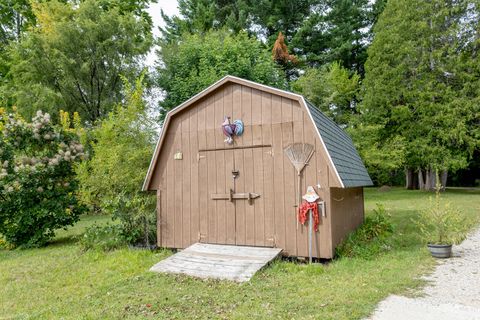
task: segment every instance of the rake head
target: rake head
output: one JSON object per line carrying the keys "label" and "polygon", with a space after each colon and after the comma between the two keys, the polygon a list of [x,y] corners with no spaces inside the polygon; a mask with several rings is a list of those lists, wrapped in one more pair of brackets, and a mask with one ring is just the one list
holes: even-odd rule
{"label": "rake head", "polygon": [[314,149],[313,145],[304,143],[295,143],[288,146],[284,149],[285,154],[286,154],[290,161],[294,166],[298,173],[300,173],[308,162],[310,158],[313,153]]}

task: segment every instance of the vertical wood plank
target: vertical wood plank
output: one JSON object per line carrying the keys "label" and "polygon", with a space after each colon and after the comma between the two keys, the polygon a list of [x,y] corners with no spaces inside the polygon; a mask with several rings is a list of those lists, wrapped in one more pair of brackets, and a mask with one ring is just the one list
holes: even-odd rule
{"label": "vertical wood plank", "polygon": [[273,143],[272,140],[272,95],[268,93],[262,93],[261,101],[262,105],[262,143],[265,145],[270,145]]}
{"label": "vertical wood plank", "polygon": [[163,195],[161,198],[161,210],[160,221],[157,222],[160,224],[161,236],[161,241],[158,245],[162,247],[167,247],[167,243],[168,237],[167,239],[166,232],[167,224],[166,224],[168,212],[167,214],[167,199],[165,195],[166,195],[166,189],[162,189],[161,191]]}
{"label": "vertical wood plank", "polygon": [[[216,156],[215,152],[207,152],[207,171],[208,199],[207,203],[208,227],[208,236],[207,238],[209,243],[217,243],[217,221],[216,202],[210,198],[212,194],[216,193]],[[215,134],[216,121],[215,120],[215,95],[207,97],[205,109],[206,115],[205,121],[206,133],[206,147],[210,149],[214,149],[216,145]]]}
{"label": "vertical wood plank", "polygon": [[[244,157],[244,171],[243,177],[245,184],[245,188],[242,192],[252,192],[254,189],[254,165],[253,150],[249,148],[243,149]],[[246,245],[255,245],[255,223],[256,225],[255,216],[255,208],[254,204],[247,201],[241,201],[245,203],[245,210],[246,232]],[[242,179],[242,177],[239,176],[239,179]]]}
{"label": "vertical wood plank", "polygon": [[163,239],[164,245],[171,248],[174,247],[174,230],[175,212],[174,201],[175,176],[173,158],[174,152],[174,134],[167,134],[166,141],[164,153],[165,157],[161,159],[165,161],[167,165],[166,176],[166,211],[162,223],[164,227]]}
{"label": "vertical wood plank", "polygon": [[226,115],[224,112],[224,89],[218,89],[214,97],[214,128],[215,146],[217,149],[226,147],[228,145],[224,141],[224,137],[223,132],[221,128],[221,125]]}
{"label": "vertical wood plank", "polygon": [[[236,228],[235,222],[236,217],[235,202],[226,201],[225,215],[226,219],[226,244],[235,244],[236,242],[235,238]],[[235,189],[233,178],[230,172],[235,169],[234,158],[234,153],[231,149],[227,151],[225,151],[225,181],[226,191],[233,190]],[[233,85],[226,85],[224,93],[224,112],[226,116],[230,116],[233,118]]]}
{"label": "vertical wood plank", "polygon": [[215,100],[215,96],[211,96],[207,98],[205,108],[205,117],[206,139],[206,147],[210,149],[214,149],[216,147],[215,132],[216,125],[215,116],[215,106],[214,104]]}
{"label": "vertical wood plank", "polygon": [[[307,143],[311,143],[308,134],[304,134],[304,126],[309,124],[304,123],[304,116],[306,113],[298,104],[298,102],[294,102],[293,113],[293,121],[294,141],[297,142]],[[300,256],[308,256],[308,228],[298,223],[297,236],[297,254]],[[301,203],[301,197],[306,191],[306,187],[307,185],[306,180],[307,173],[305,167],[299,178],[295,171],[295,204]],[[298,212],[298,206],[294,209],[296,210],[295,217],[295,223],[297,226]],[[302,180],[300,182],[301,189],[297,191],[298,185],[298,179]],[[315,153],[310,160],[310,162],[315,162]]]}
{"label": "vertical wood plank", "polygon": [[[303,175],[306,185],[304,190],[306,190],[306,186],[312,186],[323,201],[324,199],[324,194],[322,189],[318,189],[317,185],[318,183],[316,173],[317,171],[316,166],[316,162],[317,152],[315,151],[310,161],[305,167]],[[306,114],[304,114],[304,129],[306,140],[306,142],[311,144],[315,146],[315,134],[313,126],[309,120]],[[313,256],[320,256],[320,248],[319,244],[320,238],[320,233],[323,232],[322,227],[323,219],[321,216],[320,219],[319,232],[314,231],[312,248],[312,252]],[[302,256],[308,256],[308,247],[305,247],[303,253],[302,251]],[[303,239],[302,244],[308,244],[307,236],[304,237],[307,239]],[[304,234],[307,235],[306,227]]]}
{"label": "vertical wood plank", "polygon": [[332,248],[331,235],[331,224],[332,218],[331,214],[330,189],[328,181],[328,168],[325,156],[322,151],[323,149],[320,140],[315,136],[316,159],[317,179],[321,186],[320,190],[322,194],[319,194],[325,202],[326,206],[326,217],[322,217],[318,236],[316,240],[316,244],[320,251],[320,256],[325,257],[333,256]]}
{"label": "vertical wood plank", "polygon": [[206,152],[199,152],[199,159],[198,163],[199,171],[199,205],[198,209],[199,213],[199,226],[200,230],[199,239],[200,242],[208,242],[209,237],[208,235],[209,229],[208,224],[209,226],[208,204],[210,200],[209,194],[208,179],[208,167],[207,165],[208,161],[211,161]]}
{"label": "vertical wood plank", "polygon": [[246,146],[250,146],[252,143],[253,136],[251,128],[252,122],[252,89],[246,86],[242,86],[242,98],[241,102],[242,116],[241,120],[243,121],[245,128],[243,135],[240,137],[242,141],[242,145]]}
{"label": "vertical wood plank", "polygon": [[[285,212],[284,218],[285,220],[286,250],[292,255],[297,255],[296,236],[297,229],[296,228],[295,188],[295,184],[294,184],[296,172],[293,166],[287,157],[283,155],[284,167],[284,192],[285,196],[284,200]],[[284,148],[292,143],[293,143],[293,111],[292,100],[284,98],[282,98],[282,143]]]}
{"label": "vertical wood plank", "polygon": [[202,150],[207,148],[206,139],[206,102],[205,100],[201,102],[197,108],[197,124],[198,134],[197,132],[198,138],[198,146],[199,150]]}
{"label": "vertical wood plank", "polygon": [[[275,244],[274,240],[275,224],[275,210],[274,203],[275,199],[274,188],[274,171],[273,148],[264,148],[263,153],[264,183],[264,222],[265,246],[274,246]],[[262,92],[262,143],[265,145],[272,145],[272,95],[268,93]]]}
{"label": "vertical wood plank", "polygon": [[[226,150],[220,150],[215,152],[216,162],[216,194],[222,194],[227,193],[226,182],[225,154]],[[226,202],[229,200],[216,200],[216,214],[217,236],[217,243],[225,244],[227,236],[226,233]]]}
{"label": "vertical wood plank", "polygon": [[254,89],[252,91],[252,110],[251,119],[252,141],[252,145],[259,145],[263,143],[262,134],[262,96],[261,91]]}
{"label": "vertical wood plank", "polygon": [[190,149],[189,159],[190,167],[191,187],[190,200],[191,204],[190,209],[190,214],[191,218],[190,223],[190,243],[194,243],[199,241],[199,235],[200,231],[199,224],[199,187],[198,178],[199,174],[198,169],[198,133],[198,104],[190,110],[189,127],[190,131],[188,132]]}
{"label": "vertical wood plank", "polygon": [[165,193],[167,189],[167,161],[170,150],[171,142],[170,144],[168,139],[163,146],[163,153],[159,155],[157,163],[157,168],[154,173],[158,176],[155,178],[157,189],[157,191],[163,192],[163,196],[161,196],[159,202],[157,198],[157,205],[159,210],[157,216],[157,245],[160,247],[165,247],[168,245],[165,243],[166,239],[166,216],[167,212],[166,207],[166,199]]}
{"label": "vertical wood plank", "polygon": [[157,229],[157,246],[161,246],[162,242],[162,232],[161,227],[162,207],[162,203],[161,192],[160,188],[158,188],[156,194],[156,213],[157,219],[156,223]]}
{"label": "vertical wood plank", "polygon": [[[226,201],[225,211],[226,223],[225,230],[226,228],[226,244],[236,244],[236,206],[234,202]],[[225,169],[226,167],[225,175],[225,179],[226,193],[230,192],[230,189],[234,190],[235,188],[233,178],[230,172],[235,169],[234,158],[234,154],[233,150],[227,150],[224,152],[225,156]]]}
{"label": "vertical wood plank", "polygon": [[[246,230],[245,207],[245,201],[235,201],[236,225],[236,245],[246,245]],[[235,179],[235,189],[234,187],[235,192],[242,192],[245,188],[245,179],[239,176],[245,174],[244,165],[244,155],[243,150],[236,149],[232,152],[234,152],[234,161],[235,169],[240,173],[237,179]]]}
{"label": "vertical wood plank", "polygon": [[253,199],[254,215],[254,224],[253,226],[255,230],[254,234],[255,238],[254,244],[257,246],[265,246],[265,209],[264,174],[264,170],[263,155],[266,148],[254,148],[253,151],[253,175],[254,183],[253,192],[260,194],[260,197],[254,200]]}
{"label": "vertical wood plank", "polygon": [[212,194],[216,193],[216,177],[217,173],[216,170],[216,152],[207,152],[207,170],[208,200],[207,212],[208,216],[208,236],[207,238],[209,243],[217,243],[217,220],[216,205],[216,201],[212,200],[211,197]]}
{"label": "vertical wood plank", "polygon": [[[245,122],[243,118],[242,109],[242,86],[237,84],[233,84],[232,87],[232,120],[240,119],[240,120],[244,121],[245,126]],[[243,144],[243,136],[239,137],[235,137],[237,138],[234,140],[234,145],[237,146],[242,146]]]}
{"label": "vertical wood plank", "polygon": [[[209,160],[206,152],[199,152],[197,160],[198,164],[198,188],[199,204],[198,208],[199,214],[199,225],[200,231],[198,237],[200,242],[208,242],[208,204],[209,200],[208,189],[208,170],[207,163]],[[198,106],[197,117],[198,134],[197,137],[199,150],[207,148],[206,137],[206,99]]]}
{"label": "vertical wood plank", "polygon": [[[215,101],[214,105],[215,109],[215,126],[214,130],[215,134],[215,142],[216,148],[223,148],[228,145],[224,142],[224,136],[221,128],[221,124],[225,116],[224,107],[224,89],[222,88],[217,90],[215,97]],[[226,218],[225,214],[226,210],[226,200],[215,201],[216,209],[217,240],[217,243],[226,243]],[[216,151],[216,187],[217,193],[226,193],[227,190],[226,185],[225,151]]]}
{"label": "vertical wood plank", "polygon": [[285,249],[285,218],[284,214],[285,210],[284,201],[284,177],[283,172],[284,168],[283,161],[284,154],[283,154],[282,131],[281,120],[282,122],[281,107],[282,109],[281,101],[281,97],[274,95],[272,97],[272,129],[273,165],[275,174],[274,175],[274,209],[275,213],[274,218],[275,234],[274,239],[276,247]]}
{"label": "vertical wood plank", "polygon": [[[175,192],[174,199],[175,203],[174,204],[175,211],[174,222],[174,242],[175,248],[183,248],[183,223],[182,219],[183,197],[182,191],[183,183],[183,170],[182,161],[176,160],[172,160],[174,165],[174,176],[175,174],[174,187]],[[174,143],[174,153],[180,152],[182,149],[182,143],[181,120],[177,118],[173,120],[176,124],[175,130],[172,132],[176,132]]]}
{"label": "vertical wood plank", "polygon": [[191,244],[190,238],[191,230],[190,232],[191,222],[191,185],[190,156],[190,137],[189,133],[190,129],[190,110],[181,117],[181,128],[182,138],[181,151],[183,154],[182,160],[176,160],[182,167],[182,212],[182,247],[185,248]]}

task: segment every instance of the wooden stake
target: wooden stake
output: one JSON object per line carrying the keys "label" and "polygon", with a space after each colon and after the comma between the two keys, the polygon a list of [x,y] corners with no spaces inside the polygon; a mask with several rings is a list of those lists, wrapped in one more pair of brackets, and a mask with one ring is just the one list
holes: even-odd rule
{"label": "wooden stake", "polygon": [[308,250],[309,252],[309,262],[311,265],[312,261],[312,244],[313,226],[313,213],[311,209],[309,211],[309,238],[308,236],[309,246]]}

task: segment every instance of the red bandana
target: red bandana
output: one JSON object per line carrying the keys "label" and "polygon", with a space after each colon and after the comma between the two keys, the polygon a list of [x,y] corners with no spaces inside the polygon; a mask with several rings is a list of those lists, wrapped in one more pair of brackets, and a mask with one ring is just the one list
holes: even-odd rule
{"label": "red bandana", "polygon": [[312,209],[314,224],[314,231],[318,231],[319,220],[318,203],[316,202],[309,203],[311,202],[304,201],[300,206],[298,210],[298,219],[301,224],[304,225],[308,219],[308,211]]}

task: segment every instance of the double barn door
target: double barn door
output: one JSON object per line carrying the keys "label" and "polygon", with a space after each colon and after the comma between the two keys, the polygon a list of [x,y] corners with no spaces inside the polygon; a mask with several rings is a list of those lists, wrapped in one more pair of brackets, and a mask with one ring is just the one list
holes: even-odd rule
{"label": "double barn door", "polygon": [[258,146],[256,147],[210,150],[200,151],[199,156],[199,172],[202,177],[199,181],[199,196],[204,199],[200,203],[208,207],[198,209],[206,215],[200,220],[200,241],[207,243],[265,246],[271,247],[275,245],[274,236],[274,226],[273,155],[271,146]]}

